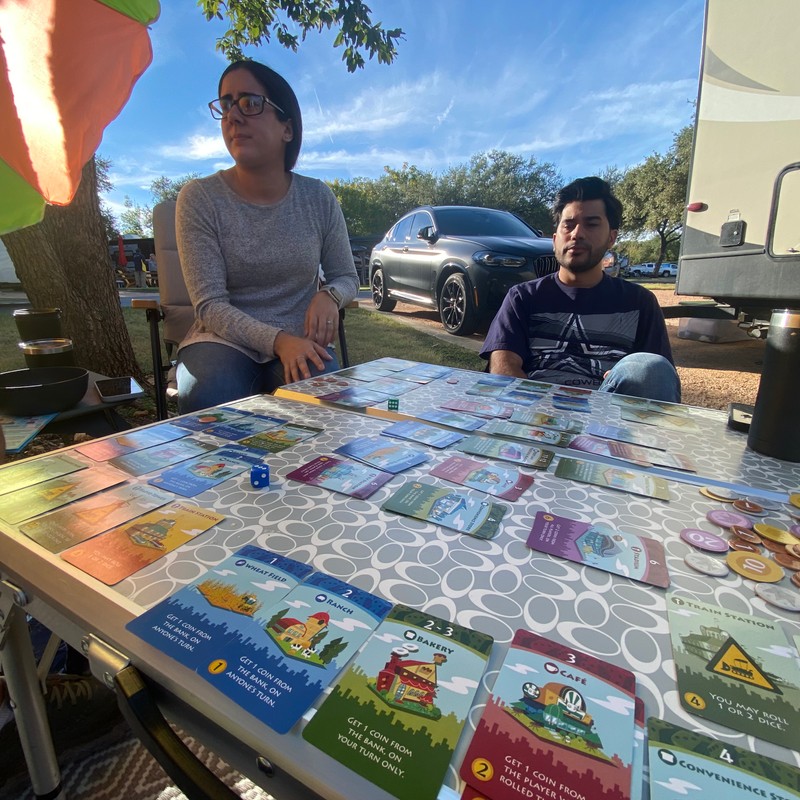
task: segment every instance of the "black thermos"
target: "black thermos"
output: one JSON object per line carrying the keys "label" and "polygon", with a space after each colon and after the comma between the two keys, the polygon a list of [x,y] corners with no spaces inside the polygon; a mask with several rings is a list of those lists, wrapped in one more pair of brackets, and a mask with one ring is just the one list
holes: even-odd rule
{"label": "black thermos", "polygon": [[772,311],[766,345],[762,373],[748,437],[748,447],[765,455],[793,462],[800,462],[800,310],[783,309]]}

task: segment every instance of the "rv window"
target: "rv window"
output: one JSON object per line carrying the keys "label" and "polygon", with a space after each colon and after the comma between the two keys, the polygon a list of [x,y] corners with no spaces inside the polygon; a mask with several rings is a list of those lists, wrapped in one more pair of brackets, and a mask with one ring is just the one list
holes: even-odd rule
{"label": "rv window", "polygon": [[794,164],[782,173],[778,181],[769,248],[770,254],[775,257],[788,256],[797,256],[800,252],[800,164]]}

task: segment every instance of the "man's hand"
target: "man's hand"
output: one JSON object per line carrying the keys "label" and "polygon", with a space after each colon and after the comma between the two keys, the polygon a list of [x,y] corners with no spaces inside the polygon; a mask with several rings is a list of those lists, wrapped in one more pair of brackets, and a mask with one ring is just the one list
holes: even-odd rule
{"label": "man's hand", "polygon": [[490,373],[521,378],[527,378],[526,373],[522,370],[523,360],[519,355],[511,351],[501,350],[491,352],[489,366]]}
{"label": "man's hand", "polygon": [[273,350],[281,362],[284,370],[284,376],[287,382],[294,382],[312,377],[309,363],[314,365],[321,372],[324,368],[324,361],[332,361],[332,355],[322,346],[312,339],[293,336],[281,330],[274,339]]}

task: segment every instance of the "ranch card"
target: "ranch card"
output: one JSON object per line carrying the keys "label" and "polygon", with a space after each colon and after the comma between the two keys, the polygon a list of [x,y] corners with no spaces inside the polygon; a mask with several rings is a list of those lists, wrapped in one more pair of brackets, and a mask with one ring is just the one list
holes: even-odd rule
{"label": "ranch card", "polygon": [[680,702],[689,713],[783,746],[800,731],[800,657],[778,622],[703,603],[671,593],[666,599]]}
{"label": "ranch card", "polygon": [[538,511],[527,544],[534,550],[562,557],[572,561],[645,583],[666,588],[670,583],[663,543],[659,541],[634,534],[620,531],[603,522],[587,523]]}
{"label": "ranch card", "polygon": [[462,434],[451,431],[447,431],[437,427],[409,420],[396,423],[382,430],[381,435],[422,443],[439,449],[448,447],[464,438]]}
{"label": "ranch card", "polygon": [[359,462],[327,456],[320,456],[285,475],[287,479],[325,488],[325,489],[361,499],[366,499],[392,478],[391,474]]}
{"label": "ranch card", "polygon": [[302,737],[381,788],[402,800],[434,800],[437,796],[483,674],[493,641],[489,636],[412,608],[400,605],[395,607],[381,624],[303,731]]}
{"label": "ranch card", "polygon": [[411,468],[429,460],[429,456],[417,449],[390,442],[384,437],[377,436],[373,437],[361,437],[350,441],[335,450],[336,454],[350,457],[383,471],[395,474]]}
{"label": "ranch card", "polygon": [[258,625],[235,631],[227,641],[221,642],[218,653],[199,674],[262,722],[280,733],[287,733],[336,676],[390,610],[391,603],[328,575],[314,573],[279,601],[259,611]]}
{"label": "ranch card", "polygon": [[142,428],[113,437],[94,441],[76,448],[78,452],[98,462],[107,461],[112,458],[123,455],[187,436],[189,431],[168,423],[163,423],[157,426]]}
{"label": "ranch card", "polygon": [[800,796],[800,770],[796,767],[716,739],[712,739],[698,732],[688,730],[651,717],[648,721],[648,739],[651,800],[673,800],[676,796],[697,800],[724,796],[726,800],[752,800],[757,797],[772,800],[798,800]]}
{"label": "ranch card", "polygon": [[0,495],[4,495],[42,482],[87,468],[87,463],[77,460],[66,455],[53,455],[33,461],[24,461],[10,464],[0,469]]}
{"label": "ranch card", "polygon": [[278,453],[300,442],[313,437],[322,432],[322,428],[308,426],[290,422],[246,438],[240,441],[240,444],[256,451],[265,451],[271,453]]}
{"label": "ranch card", "polygon": [[523,492],[533,484],[533,477],[522,474],[517,470],[455,456],[436,466],[430,471],[431,475],[481,491],[504,500],[513,501],[517,500]]}
{"label": "ranch card", "polygon": [[585,798],[593,800],[630,800],[632,780],[635,702],[635,677],[630,671],[522,630],[516,632],[461,767],[461,778],[492,800],[523,800],[534,797],[561,798]]}
{"label": "ranch card", "polygon": [[115,467],[119,468],[131,475],[137,476],[157,471],[190,459],[216,449],[218,445],[188,437],[150,448],[111,459],[108,463]]}
{"label": "ranch card", "polygon": [[503,437],[518,439],[530,443],[545,446],[566,447],[572,439],[574,435],[561,431],[527,425],[509,421],[493,420],[488,422],[481,432]]}
{"label": "ranch card", "polygon": [[470,436],[454,448],[468,454],[503,460],[537,469],[545,469],[553,459],[554,453],[548,450],[524,445],[514,442],[505,441],[478,436]]}
{"label": "ranch card", "polygon": [[609,465],[562,457],[557,464],[555,472],[556,477],[568,479],[664,500],[670,500],[668,484],[665,479],[632,469],[613,467]]}

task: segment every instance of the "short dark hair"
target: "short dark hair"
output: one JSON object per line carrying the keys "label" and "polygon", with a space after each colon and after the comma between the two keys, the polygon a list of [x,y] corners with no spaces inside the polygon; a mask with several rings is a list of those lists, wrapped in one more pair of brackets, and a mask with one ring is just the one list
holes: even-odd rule
{"label": "short dark hair", "polygon": [[225,69],[220,78],[218,88],[218,94],[222,91],[222,83],[226,75],[236,70],[241,69],[248,71],[262,86],[267,97],[282,109],[284,113],[275,112],[279,120],[283,122],[291,119],[293,138],[286,144],[284,165],[287,172],[292,170],[297,162],[302,142],[302,117],[297,97],[288,82],[279,74],[265,65],[252,60],[241,60],[232,63]]}
{"label": "short dark hair", "polygon": [[607,218],[611,229],[616,231],[620,228],[622,216],[622,203],[613,195],[610,185],[604,180],[595,176],[576,179],[561,189],[557,193],[552,213],[556,227],[560,222],[561,215],[566,205],[573,202],[592,200],[602,200],[604,204]]}

